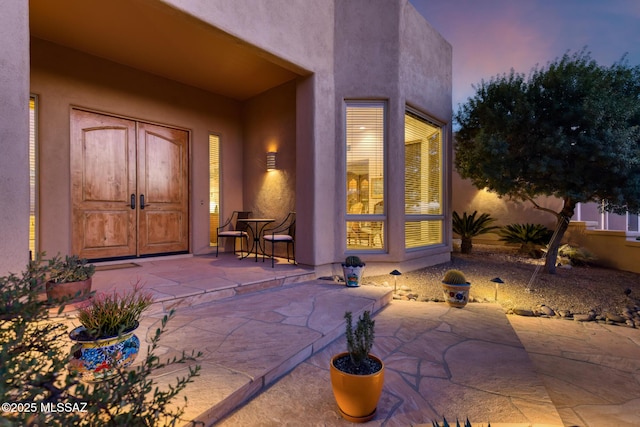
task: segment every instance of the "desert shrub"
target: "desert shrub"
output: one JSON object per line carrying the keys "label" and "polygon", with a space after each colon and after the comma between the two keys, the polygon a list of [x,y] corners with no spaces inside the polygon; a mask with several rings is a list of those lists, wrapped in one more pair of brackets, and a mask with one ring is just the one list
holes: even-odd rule
{"label": "desert shrub", "polygon": [[507,243],[520,244],[519,253],[534,257],[535,258],[540,258],[542,254],[542,248],[548,244],[554,232],[541,224],[528,224],[513,224],[507,225],[501,228],[498,233],[500,236],[499,240]]}
{"label": "desert shrub", "polygon": [[597,257],[587,250],[586,249],[570,245],[571,244],[564,244],[559,248],[558,253],[558,257],[557,264],[562,265],[570,264],[576,266],[582,266],[591,264],[597,260]]}
{"label": "desert shrub", "polygon": [[[38,294],[45,279],[50,273],[39,255],[36,260],[29,263],[25,272],[20,275],[13,274],[0,278],[0,392],[3,403],[29,404],[30,410],[5,411],[0,419],[0,426],[141,426],[176,425],[184,411],[183,407],[174,406],[173,400],[199,374],[200,366],[195,364],[201,353],[184,354],[162,363],[156,355],[159,341],[173,312],[165,316],[150,343],[147,356],[140,365],[129,368],[122,368],[113,379],[101,383],[87,384],[80,382],[77,374],[70,374],[67,369],[69,350],[62,339],[66,333],[66,327],[50,318],[47,302],[40,299]],[[153,378],[157,376],[157,371],[171,365],[190,363],[187,373],[168,386],[168,390],[161,390]],[[63,411],[43,411],[43,407],[58,408],[62,405]]]}
{"label": "desert shrub", "polygon": [[490,225],[496,220],[487,213],[482,214],[476,218],[478,212],[474,211],[470,216],[464,211],[462,217],[454,210],[452,217],[452,228],[453,232],[461,237],[461,253],[470,253],[472,250],[472,239],[477,236],[491,232],[500,227]]}

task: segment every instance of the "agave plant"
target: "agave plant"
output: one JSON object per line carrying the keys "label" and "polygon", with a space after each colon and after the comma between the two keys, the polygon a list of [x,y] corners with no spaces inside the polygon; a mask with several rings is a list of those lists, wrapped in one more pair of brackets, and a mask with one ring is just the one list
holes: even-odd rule
{"label": "agave plant", "polygon": [[519,252],[523,254],[527,254],[531,256],[539,258],[541,254],[540,247],[548,244],[554,232],[541,224],[528,224],[511,224],[503,227],[498,233],[501,236],[499,240],[509,243],[520,244]]}
{"label": "agave plant", "polygon": [[478,212],[474,211],[470,216],[464,211],[462,217],[454,210],[452,220],[452,224],[453,232],[457,234],[461,237],[461,252],[467,254],[472,251],[472,238],[484,234],[491,232],[499,227],[490,225],[496,220],[487,213],[484,213],[476,218]]}
{"label": "agave plant", "polygon": [[[447,422],[446,418],[443,418],[443,420],[442,424],[437,423],[436,421],[432,421],[432,426],[435,427],[453,427]],[[465,423],[464,424],[460,424],[460,423],[457,419],[456,421],[456,427],[473,427],[472,425],[467,418]],[[489,423],[487,427],[490,427],[490,423]]]}

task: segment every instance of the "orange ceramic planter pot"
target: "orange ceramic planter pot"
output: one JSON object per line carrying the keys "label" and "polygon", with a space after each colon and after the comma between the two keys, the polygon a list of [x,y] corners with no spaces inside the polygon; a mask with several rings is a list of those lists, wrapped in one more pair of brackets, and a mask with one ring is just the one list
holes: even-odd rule
{"label": "orange ceramic planter pot", "polygon": [[346,373],[341,371],[334,366],[335,360],[348,354],[344,352],[334,356],[331,360],[330,367],[331,380],[334,396],[343,418],[351,422],[366,422],[374,418],[376,411],[378,401],[382,391],[384,380],[384,365],[381,359],[369,354],[369,357],[379,362],[383,366],[378,372],[368,375],[355,375]]}
{"label": "orange ceramic planter pot", "polygon": [[46,291],[48,299],[59,300],[66,299],[70,300],[77,299],[85,299],[90,295],[92,284],[92,277],[83,281],[73,282],[68,282],[56,284],[51,282],[46,282]]}

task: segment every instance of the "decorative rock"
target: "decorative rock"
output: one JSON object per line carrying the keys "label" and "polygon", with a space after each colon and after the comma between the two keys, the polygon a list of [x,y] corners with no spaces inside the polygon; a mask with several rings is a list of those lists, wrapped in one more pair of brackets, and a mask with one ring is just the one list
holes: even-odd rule
{"label": "decorative rock", "polygon": [[548,316],[554,316],[555,314],[554,310],[549,307],[545,305],[542,305],[540,308],[541,312]]}
{"label": "decorative rock", "polygon": [[626,319],[618,315],[610,313],[606,313],[606,319],[616,323],[624,323]]}
{"label": "decorative rock", "polygon": [[629,326],[633,328],[635,328],[635,324],[633,320],[626,320],[625,324],[626,323]]}
{"label": "decorative rock", "polygon": [[592,321],[594,318],[589,314],[575,314],[572,318],[576,321],[583,322]]}
{"label": "decorative rock", "polygon": [[563,318],[567,318],[571,316],[571,312],[567,310],[559,310],[558,313],[559,316]]}
{"label": "decorative rock", "polygon": [[516,315],[525,316],[534,316],[534,314],[532,310],[525,309],[519,308],[514,308],[513,311]]}

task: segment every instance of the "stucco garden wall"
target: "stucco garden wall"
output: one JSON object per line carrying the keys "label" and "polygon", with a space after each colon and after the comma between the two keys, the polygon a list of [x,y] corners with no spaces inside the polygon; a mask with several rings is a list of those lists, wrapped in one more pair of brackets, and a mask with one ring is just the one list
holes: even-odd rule
{"label": "stucco garden wall", "polygon": [[573,245],[585,248],[597,257],[597,264],[608,267],[623,270],[640,273],[640,242],[623,231],[615,231],[595,230],[589,227],[587,222],[583,221],[572,221],[569,226],[564,241]]}
{"label": "stucco garden wall", "polygon": [[40,153],[40,248],[50,254],[69,253],[71,249],[69,151],[69,107],[74,106],[129,118],[188,129],[191,135],[190,171],[191,183],[190,215],[192,227],[190,231],[191,250],[195,253],[209,252],[209,193],[208,138],[210,133],[216,133],[221,139],[225,178],[222,191],[225,195],[225,209],[229,212],[221,212],[222,217],[243,206],[242,181],[242,136],[240,103],[234,101],[53,44],[35,39],[32,43],[32,93],[37,94],[40,120],[38,124]]}
{"label": "stucco garden wall", "polygon": [[29,123],[28,108],[29,84],[29,56],[28,52],[29,36],[28,22],[25,18],[28,14],[28,2],[15,2],[11,0],[0,0],[0,66],[0,169],[0,237],[2,248],[0,252],[0,276],[4,276],[11,272],[16,273],[23,271],[29,258],[28,246],[29,232],[29,189],[28,156]]}

